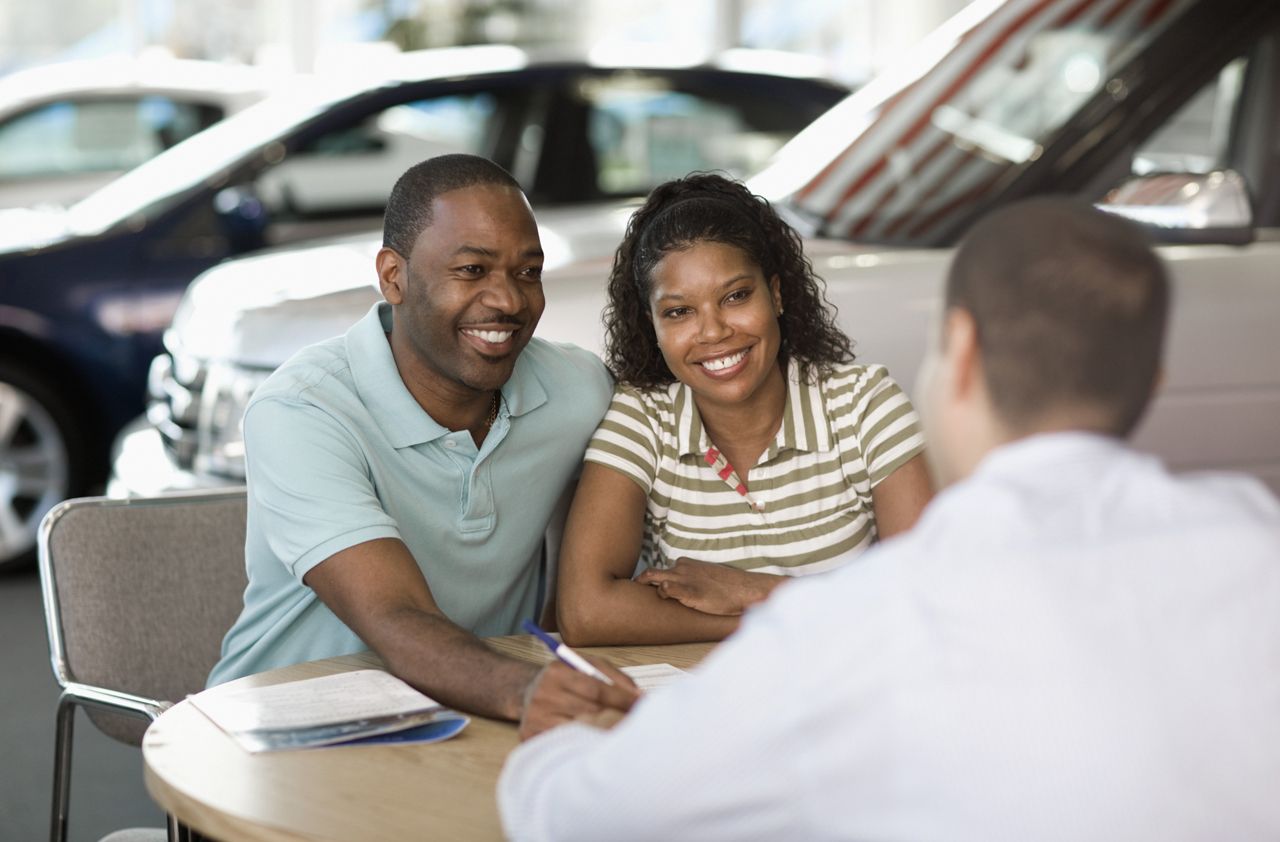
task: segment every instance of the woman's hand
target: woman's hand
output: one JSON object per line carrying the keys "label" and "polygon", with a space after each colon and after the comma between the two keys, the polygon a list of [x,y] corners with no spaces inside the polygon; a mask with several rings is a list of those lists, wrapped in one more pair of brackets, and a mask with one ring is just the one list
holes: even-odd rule
{"label": "woman's hand", "polygon": [[681,557],[668,569],[647,569],[634,578],[636,582],[655,586],[663,598],[676,600],[687,607],[709,614],[729,616],[741,615],[747,607],[766,598],[786,577],[745,571],[727,565],[703,562]]}

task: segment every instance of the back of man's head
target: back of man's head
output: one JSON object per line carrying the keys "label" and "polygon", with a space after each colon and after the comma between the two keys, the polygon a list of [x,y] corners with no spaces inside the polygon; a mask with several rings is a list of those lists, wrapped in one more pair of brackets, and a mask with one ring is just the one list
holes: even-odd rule
{"label": "back of man's head", "polygon": [[1102,212],[1085,203],[1063,198],[1040,198],[1015,203],[989,215],[971,229],[954,258],[947,283],[946,306],[968,311],[973,317],[990,401],[1002,424],[1015,434],[1030,434],[1051,421],[1124,437],[1131,433],[1150,400],[1158,375],[1169,302],[1168,276],[1144,233],[1130,222]]}
{"label": "back of man's head", "polygon": [[420,234],[432,222],[432,205],[437,196],[455,190],[483,185],[495,185],[521,189],[519,183],[501,166],[485,158],[468,154],[447,154],[428,159],[409,168],[395,183],[388,198],[383,224],[383,244],[407,258]]}

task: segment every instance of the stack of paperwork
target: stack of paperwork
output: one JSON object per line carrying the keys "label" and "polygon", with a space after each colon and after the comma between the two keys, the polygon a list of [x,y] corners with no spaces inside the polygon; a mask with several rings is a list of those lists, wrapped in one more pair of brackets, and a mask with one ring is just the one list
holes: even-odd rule
{"label": "stack of paperwork", "polygon": [[431,742],[453,736],[466,726],[468,718],[444,706],[389,673],[374,669],[364,669],[262,687],[238,688],[229,686],[215,687],[191,697],[191,703],[250,752],[305,748],[342,744],[397,741]]}

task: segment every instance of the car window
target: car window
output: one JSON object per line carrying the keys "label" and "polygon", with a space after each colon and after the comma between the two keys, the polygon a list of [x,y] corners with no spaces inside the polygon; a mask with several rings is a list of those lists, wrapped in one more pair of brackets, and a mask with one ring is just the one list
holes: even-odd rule
{"label": "car window", "polygon": [[490,92],[469,92],[432,97],[394,105],[359,118],[357,122],[334,126],[304,141],[279,164],[260,173],[253,187],[273,227],[268,236],[272,242],[284,242],[308,236],[365,228],[382,213],[390,187],[405,170],[426,158],[454,151],[490,155],[498,107],[497,97]]}
{"label": "car window", "polygon": [[588,106],[588,139],[596,160],[598,193],[609,196],[643,195],[660,183],[695,170],[721,170],[741,178],[755,171],[802,126],[786,126],[787,120],[761,120],[748,111],[747,104],[674,89],[671,83],[658,77],[622,75],[581,81],[579,93]]}
{"label": "car window", "polygon": [[0,178],[18,178],[131,169],[222,117],[220,107],[177,101],[165,96],[147,96],[139,99],[63,101],[48,104],[20,114],[0,126]]}
{"label": "car window", "polygon": [[1248,59],[1241,57],[1227,65],[1143,144],[1134,156],[1131,168],[1134,176],[1160,172],[1206,174],[1227,165],[1230,138],[1240,100]]}
{"label": "car window", "polygon": [[81,235],[93,235],[126,222],[131,223],[158,214],[182,199],[185,192],[202,184],[224,179],[227,169],[243,163],[246,159],[267,154],[274,155],[280,148],[279,137],[320,113],[322,109],[360,89],[356,81],[345,84],[323,84],[301,81],[286,94],[268,98],[214,125],[108,183],[70,208],[67,221],[69,230]]}

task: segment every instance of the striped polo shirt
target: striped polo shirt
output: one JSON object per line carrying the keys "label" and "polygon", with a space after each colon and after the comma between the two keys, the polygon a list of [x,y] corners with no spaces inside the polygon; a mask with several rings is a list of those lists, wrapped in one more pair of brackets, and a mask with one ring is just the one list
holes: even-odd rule
{"label": "striped polo shirt", "polygon": [[797,365],[787,365],[787,390],[783,421],[774,441],[746,476],[740,476],[724,459],[706,433],[691,389],[679,382],[644,390],[617,385],[608,411],[592,439],[584,459],[615,469],[638,483],[647,495],[644,544],[638,566],[662,567],[682,556],[702,561],[731,564],[742,569],[786,575],[802,575],[824,571],[840,565],[846,552],[867,548],[877,537],[871,489],[924,448],[915,408],[884,367],[850,364],[836,367],[829,376],[805,383]]}

